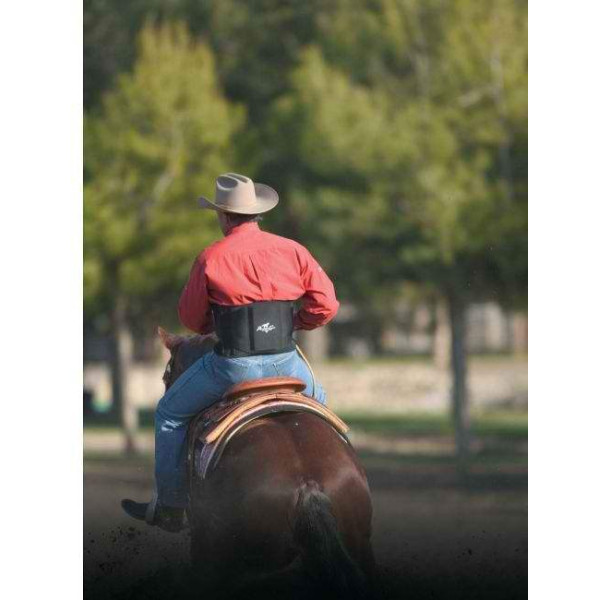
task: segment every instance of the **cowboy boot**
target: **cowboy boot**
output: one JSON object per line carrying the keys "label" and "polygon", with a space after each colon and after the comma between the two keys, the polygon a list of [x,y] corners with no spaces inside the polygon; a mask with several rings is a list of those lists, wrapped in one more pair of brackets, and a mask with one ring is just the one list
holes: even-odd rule
{"label": "cowboy boot", "polygon": [[177,507],[171,507],[160,504],[155,496],[150,503],[141,503],[128,499],[121,500],[121,505],[124,511],[130,516],[138,520],[143,521],[150,525],[154,525],[166,531],[174,533],[182,531],[186,526],[184,520],[185,508]]}

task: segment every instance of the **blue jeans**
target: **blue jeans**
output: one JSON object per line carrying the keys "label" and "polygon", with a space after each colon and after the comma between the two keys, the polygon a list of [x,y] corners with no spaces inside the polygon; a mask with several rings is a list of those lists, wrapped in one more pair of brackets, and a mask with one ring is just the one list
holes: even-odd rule
{"label": "blue jeans", "polygon": [[187,480],[186,437],[188,424],[197,413],[221,399],[222,395],[230,386],[246,380],[278,376],[294,376],[306,382],[305,394],[314,397],[324,405],[326,400],[324,389],[318,384],[314,385],[309,369],[296,350],[286,353],[235,358],[226,358],[211,352],[202,357],[184,372],[169,389],[159,402],[155,414],[155,476],[158,499],[164,505],[176,507],[186,507],[188,500]]}

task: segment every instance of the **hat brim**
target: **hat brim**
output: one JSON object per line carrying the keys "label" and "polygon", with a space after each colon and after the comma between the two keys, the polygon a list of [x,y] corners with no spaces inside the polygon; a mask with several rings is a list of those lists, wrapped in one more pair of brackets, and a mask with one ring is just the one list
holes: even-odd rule
{"label": "hat brim", "polygon": [[234,207],[224,204],[219,204],[205,197],[198,198],[198,204],[199,208],[237,214],[261,214],[269,211],[275,207],[279,202],[279,198],[277,193],[274,189],[267,185],[259,183],[254,183],[255,189],[256,201],[252,204],[241,207]]}

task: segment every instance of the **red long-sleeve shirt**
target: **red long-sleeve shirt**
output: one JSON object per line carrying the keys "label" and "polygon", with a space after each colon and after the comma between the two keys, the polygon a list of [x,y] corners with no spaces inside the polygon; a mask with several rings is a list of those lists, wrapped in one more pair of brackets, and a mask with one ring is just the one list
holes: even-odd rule
{"label": "red long-sleeve shirt", "polygon": [[210,304],[229,305],[240,305],[261,301],[301,299],[301,307],[294,317],[294,328],[309,330],[324,325],[334,317],[339,307],[332,282],[310,253],[302,246],[292,240],[262,231],[255,222],[250,222],[235,227],[222,239],[208,247],[197,257],[179,301],[178,310],[180,320],[184,326],[198,333],[205,334],[212,332],[214,327]]}

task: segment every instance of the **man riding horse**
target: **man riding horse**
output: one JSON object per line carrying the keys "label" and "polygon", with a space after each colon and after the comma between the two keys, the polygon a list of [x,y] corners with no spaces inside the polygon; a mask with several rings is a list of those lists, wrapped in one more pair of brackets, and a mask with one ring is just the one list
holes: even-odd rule
{"label": "man riding horse", "polygon": [[[214,350],[198,360],[172,385],[158,403],[155,417],[156,463],[155,467],[156,495],[151,502],[145,504],[123,499],[122,507],[131,516],[172,532],[181,531],[188,499],[186,467],[186,434],[188,425],[196,414],[219,400],[228,388],[245,380],[277,376],[292,376],[306,382],[306,393],[325,405],[325,393],[297,351],[292,335],[294,330],[310,330],[326,324],[334,317],[339,306],[331,280],[308,251],[297,242],[262,231],[258,225],[260,215],[274,208],[279,200],[277,192],[267,185],[256,183],[242,175],[228,173],[217,178],[215,199],[199,198],[199,207],[216,211],[223,238],[205,249],[196,259],[179,302],[178,311],[182,324],[198,334],[216,333],[219,341]],[[294,314],[294,303],[299,299],[301,308]]]}

